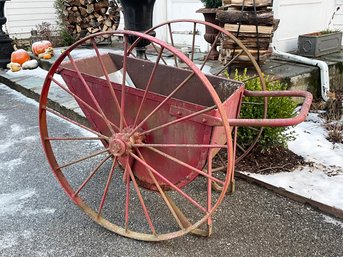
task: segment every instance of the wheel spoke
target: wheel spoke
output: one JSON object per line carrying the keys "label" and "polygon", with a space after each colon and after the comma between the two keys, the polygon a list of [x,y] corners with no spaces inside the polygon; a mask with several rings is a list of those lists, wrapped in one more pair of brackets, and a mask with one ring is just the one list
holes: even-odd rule
{"label": "wheel spoke", "polygon": [[132,132],[131,132],[129,136],[132,136],[146,121],[162,107],[175,93],[179,90],[195,75],[194,70],[189,76],[174,89],[159,105],[148,115],[146,117],[138,126],[134,128]]}
{"label": "wheel spoke", "polygon": [[218,40],[221,33],[220,32],[219,30],[216,36],[213,44],[212,44],[210,49],[204,60],[204,61],[201,66],[200,69],[201,71],[209,59],[210,54],[217,45]]}
{"label": "wheel spoke", "polygon": [[126,35],[124,37],[124,46],[123,65],[123,75],[121,96],[121,102],[120,107],[121,105],[120,120],[120,130],[121,132],[124,127],[124,122],[127,123],[123,120],[125,120],[124,116],[125,110],[125,102],[126,92],[126,88],[125,83],[126,85],[127,66],[127,59],[128,43],[128,39]]}
{"label": "wheel spoke", "polygon": [[112,177],[114,173],[117,161],[117,159],[116,157],[113,161],[109,174],[104,191],[99,207],[98,212],[98,218],[100,217],[105,201],[108,193],[109,187],[111,183]]}
{"label": "wheel spoke", "polygon": [[68,57],[70,61],[78,76],[86,90],[93,102],[95,104],[98,111],[102,116],[108,128],[113,135],[115,133],[109,121],[104,113],[95,97],[88,84],[83,77],[74,60],[70,53],[68,53]]}
{"label": "wheel spoke", "polygon": [[[178,224],[182,230],[184,227],[184,226],[176,212],[173,204],[170,198],[164,190],[162,189],[157,180],[153,174],[150,169],[147,169],[148,173],[154,184],[158,190],[162,198]],[[137,152],[140,158],[145,162],[144,158],[138,148],[137,151]]]}
{"label": "wheel spoke", "polygon": [[[212,151],[209,151],[207,160],[208,166],[207,164],[208,168],[207,173],[209,176],[207,180],[207,211],[210,212],[212,208],[212,180],[209,178],[212,177]],[[207,222],[208,225],[211,231],[212,224],[212,220],[211,216],[209,216]]]}
{"label": "wheel spoke", "polygon": [[99,136],[100,137],[105,139],[108,140],[109,138],[96,131],[89,128],[88,127],[81,124],[73,120],[62,115],[58,112],[50,108],[46,107],[43,106],[42,108],[51,113],[73,124],[90,132],[94,134]]}
{"label": "wheel spoke", "polygon": [[[172,46],[175,47],[174,42],[172,30],[171,25],[172,24],[168,23],[168,29],[170,37],[171,43]],[[174,58],[175,66],[178,67],[177,57],[176,57],[174,53]]]}
{"label": "wheel spoke", "polygon": [[183,121],[197,116],[210,111],[216,108],[215,104],[214,106],[209,107],[197,112],[195,112],[186,116],[183,117],[170,122],[166,123],[162,125],[151,129],[143,132],[140,134],[143,135],[148,134],[160,129],[176,124]]}
{"label": "wheel spoke", "polygon": [[[84,105],[86,107],[97,115],[105,121],[105,120],[102,114],[100,113],[87,103],[82,99],[72,92],[66,87],[62,85],[62,84],[52,77],[51,76],[51,80],[62,89],[71,95],[78,101]],[[116,125],[109,121],[112,126],[119,131],[119,127],[116,126]]]}
{"label": "wheel spoke", "polygon": [[128,165],[127,165],[129,173],[139,200],[147,221],[152,232],[155,236],[157,235],[148,211],[141,193],[137,183],[130,166]]}
{"label": "wheel spoke", "polygon": [[73,197],[76,197],[80,192],[87,184],[91,179],[97,172],[100,168],[112,155],[109,155],[102,160],[101,161],[90,173],[88,177],[86,179],[75,192],[73,195]]}
{"label": "wheel spoke", "polygon": [[125,230],[127,233],[128,229],[129,217],[129,213],[130,195],[130,174],[128,170],[129,162],[129,160],[126,164],[125,170],[124,172],[124,176],[126,184],[126,189],[125,206]]}
{"label": "wheel spoke", "polygon": [[264,105],[264,103],[258,102],[244,102],[243,100],[242,104],[253,105]]}
{"label": "wheel spoke", "polygon": [[196,28],[197,24],[195,21],[193,25],[193,31],[192,42],[192,46],[191,50],[192,49],[191,55],[191,59],[192,63],[194,60],[195,44]]}
{"label": "wheel spoke", "polygon": [[163,148],[225,148],[228,146],[226,145],[208,144],[134,144],[132,145],[133,147],[148,148],[152,147]]}
{"label": "wheel spoke", "polygon": [[209,179],[218,183],[223,184],[226,182],[224,181],[223,181],[214,177],[203,171],[193,167],[190,165],[182,161],[177,159],[174,157],[167,154],[166,153],[159,150],[155,148],[151,147],[149,147],[149,149],[168,159],[177,163],[191,170],[196,172],[201,175]]}
{"label": "wheel spoke", "polygon": [[156,73],[157,68],[161,57],[164,50],[164,48],[162,47],[159,52],[158,57],[155,63],[146,87],[142,100],[141,100],[139,108],[137,113],[136,116],[133,127],[135,127],[137,123],[140,116],[142,107],[145,102],[147,94],[149,90]]}
{"label": "wheel spoke", "polygon": [[[158,53],[160,52],[154,43],[151,43],[151,44],[155,50],[157,54]],[[161,58],[162,62],[166,65],[168,65],[163,56],[161,56]]]}
{"label": "wheel spoke", "polygon": [[[110,93],[115,104],[115,105],[119,112],[121,116],[124,116],[123,110],[120,107],[119,102],[117,96],[116,96],[110,79],[105,65],[101,57],[99,50],[97,46],[94,38],[92,38],[92,43],[94,51],[95,50],[97,57],[99,61],[104,74],[109,88],[110,89]],[[124,51],[124,56],[126,53],[124,49]],[[126,126],[126,120],[124,120],[125,124]],[[125,79],[124,82],[125,84]]]}
{"label": "wheel spoke", "polygon": [[239,149],[244,152],[246,151],[243,147],[242,145],[241,147],[241,145],[237,143],[238,144],[236,144]]}
{"label": "wheel spoke", "polygon": [[241,51],[236,55],[226,64],[224,66],[216,75],[218,76],[219,75],[231,65],[243,52],[244,51]]}
{"label": "wheel spoke", "polygon": [[103,137],[72,137],[68,138],[64,137],[48,137],[44,138],[44,140],[51,141],[81,141],[98,140],[104,140],[107,138]]}
{"label": "wheel spoke", "polygon": [[130,153],[130,155],[144,166],[148,169],[149,169],[157,176],[172,187],[174,189],[178,192],[186,199],[196,207],[200,209],[202,211],[207,214],[207,210],[188,195],[185,193],[171,182],[163,176],[157,171],[144,161],[142,160],[136,155],[132,153]]}
{"label": "wheel spoke", "polygon": [[251,80],[258,78],[260,77],[258,76],[252,76],[244,80],[241,81],[244,83]]}
{"label": "wheel spoke", "polygon": [[104,153],[108,151],[110,149],[104,149],[106,150],[101,150],[93,153],[84,157],[78,159],[67,163],[63,165],[56,168],[56,170],[65,168],[70,166],[81,162],[89,159]]}

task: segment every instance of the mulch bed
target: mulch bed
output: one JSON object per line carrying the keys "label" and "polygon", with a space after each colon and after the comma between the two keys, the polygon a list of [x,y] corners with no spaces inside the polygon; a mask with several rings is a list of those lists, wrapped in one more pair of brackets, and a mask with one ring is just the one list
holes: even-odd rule
{"label": "mulch bed", "polygon": [[238,163],[236,165],[236,170],[241,171],[253,173],[266,174],[272,174],[272,173],[289,171],[290,172],[300,165],[304,165],[305,163],[304,158],[297,155],[288,149],[284,148],[275,148],[267,152],[261,152],[258,148],[254,148],[249,154]]}

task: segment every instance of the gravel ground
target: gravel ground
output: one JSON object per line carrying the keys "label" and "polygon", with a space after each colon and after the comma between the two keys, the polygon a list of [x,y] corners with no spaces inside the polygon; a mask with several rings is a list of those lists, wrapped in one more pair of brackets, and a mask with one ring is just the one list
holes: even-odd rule
{"label": "gravel ground", "polygon": [[[93,222],[76,206],[68,199],[53,176],[43,153],[39,138],[37,106],[4,86],[0,86],[0,249],[0,256],[6,257],[17,256],[209,256],[343,256],[343,222],[328,217],[307,206],[287,199],[257,186],[238,179],[235,193],[224,200],[214,218],[214,234],[208,238],[202,238],[190,235],[168,241],[156,243],[142,242],[121,237],[106,230]],[[71,129],[66,124],[56,120],[54,127],[62,133]],[[64,148],[59,149],[63,155]]]}

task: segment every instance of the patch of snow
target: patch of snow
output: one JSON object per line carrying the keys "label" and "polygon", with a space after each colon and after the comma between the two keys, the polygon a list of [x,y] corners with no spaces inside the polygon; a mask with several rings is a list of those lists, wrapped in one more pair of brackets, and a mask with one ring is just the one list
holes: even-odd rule
{"label": "patch of snow", "polygon": [[6,162],[0,162],[0,170],[3,170],[12,171],[18,167],[16,166],[19,166],[25,163],[21,158],[16,158],[18,159],[14,159]]}
{"label": "patch of snow", "polygon": [[343,228],[343,222],[340,221],[336,219],[326,215],[322,215],[324,219],[325,222],[332,224],[336,226],[341,226],[339,227]]}
{"label": "patch of snow", "polygon": [[46,214],[54,214],[56,210],[56,209],[45,208],[43,209],[34,209],[36,210],[29,209],[21,213],[24,215],[27,216],[35,215]]}
{"label": "patch of snow", "polygon": [[339,175],[333,176],[329,176],[321,170],[314,167],[309,167],[305,166],[302,170],[296,170],[292,172],[282,172],[269,175],[253,174],[249,174],[250,176],[267,183],[279,187],[286,189],[288,191],[304,196],[308,198],[328,205],[336,208],[343,209],[343,173]]}
{"label": "patch of snow", "polygon": [[17,124],[13,124],[9,127],[11,127],[11,130],[12,134],[19,134],[25,131],[26,130]]}
{"label": "patch of snow", "polygon": [[23,190],[12,193],[2,194],[0,194],[0,216],[2,216],[13,215],[19,212],[21,212],[24,207],[24,205],[28,200],[29,199],[35,195],[35,190],[29,189],[25,190]]}
{"label": "patch of snow", "polygon": [[2,250],[14,247],[15,246],[18,244],[18,236],[12,233],[7,233],[1,237],[0,238],[0,250]]}
{"label": "patch of snow", "polygon": [[295,153],[304,157],[306,161],[310,161],[323,164],[323,165],[330,166],[334,165],[343,168],[343,144],[334,144],[326,139],[327,131],[322,125],[323,121],[315,114],[311,113],[309,120],[300,124],[293,129],[296,135],[296,140],[288,142],[288,148]]}
{"label": "patch of snow", "polygon": [[0,114],[0,126],[2,126],[6,123],[7,119],[6,117]]}
{"label": "patch of snow", "polygon": [[45,79],[48,72],[45,70],[39,67],[35,68],[37,69],[29,70],[21,70],[17,72],[13,72],[10,70],[7,71],[6,74],[11,77],[15,78],[18,77],[22,77],[26,76],[31,77],[38,77],[44,79]]}
{"label": "patch of snow", "polygon": [[8,94],[14,97],[15,97],[15,99],[20,101],[24,103],[34,105],[38,107],[38,103],[34,100],[25,96],[18,92],[12,89],[5,85],[0,83],[0,89],[4,90]]}
{"label": "patch of snow", "polygon": [[0,154],[6,153],[11,146],[12,146],[14,142],[9,140],[10,141],[0,140]]}
{"label": "patch of snow", "polygon": [[31,142],[33,142],[39,140],[38,134],[37,136],[28,136],[22,139],[22,141]]}
{"label": "patch of snow", "polygon": [[282,172],[269,175],[253,174],[248,175],[275,186],[281,187],[288,191],[307,197],[314,200],[339,209],[343,209],[343,144],[334,144],[326,139],[327,132],[323,126],[324,122],[317,113],[310,113],[306,121],[294,127],[293,129],[296,135],[296,139],[288,143],[289,149],[295,153],[303,157],[309,164],[298,168],[292,172]]}
{"label": "patch of snow", "polygon": [[35,190],[31,189],[26,189],[28,190],[23,190],[11,193],[1,194],[0,195],[0,217],[3,216],[21,215],[25,216],[38,215],[42,215],[53,214],[55,211],[55,209],[48,208],[38,209],[32,209],[25,207],[25,205],[30,199],[36,195],[36,194]]}
{"label": "patch of snow", "polygon": [[2,236],[0,236],[0,250],[11,248],[19,244],[19,242],[21,239],[28,240],[31,238],[32,238],[32,231],[26,230],[19,232],[16,233],[12,232],[11,233],[9,232],[6,233]]}

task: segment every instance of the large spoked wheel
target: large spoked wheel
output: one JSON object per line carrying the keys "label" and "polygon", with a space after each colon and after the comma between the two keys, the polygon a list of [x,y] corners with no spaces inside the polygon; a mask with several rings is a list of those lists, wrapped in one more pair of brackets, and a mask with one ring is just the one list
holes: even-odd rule
{"label": "large spoked wheel", "polygon": [[[209,66],[214,64],[211,58],[220,44],[222,48],[228,41],[232,48],[226,46],[226,61],[225,65],[219,66],[210,73],[219,76],[230,76],[232,79],[237,68],[242,73],[244,69],[244,64],[242,70],[242,64],[237,65],[238,61],[246,64],[254,68],[249,70],[250,78],[242,82],[247,83],[249,79],[254,79],[258,78],[261,86],[261,90],[266,90],[265,80],[263,79],[263,75],[259,66],[254,57],[238,38],[229,32],[218,26],[208,22],[195,20],[186,19],[170,21],[160,24],[150,29],[146,33],[156,32],[156,37],[160,37],[171,45],[177,47],[182,47],[183,50],[187,48],[187,54],[190,60],[198,66],[200,70],[208,72]],[[257,143],[263,131],[262,127],[248,127],[244,128],[239,128],[244,135],[244,138],[250,138],[247,142],[237,144],[235,148],[236,163],[245,157],[254,147]],[[250,108],[257,105],[261,106],[261,113],[260,117],[248,117],[251,118],[258,118],[265,119],[267,116],[267,97],[262,102],[250,101],[242,101],[242,108]],[[203,54],[198,50],[205,45],[209,45],[205,40],[205,34],[206,28],[213,32],[208,36],[213,37],[207,54]],[[174,64],[179,67],[183,67],[183,63],[178,61],[176,56],[174,56]],[[182,45],[181,38],[186,42],[186,37],[191,44]],[[152,49],[157,48],[152,45]],[[225,156],[220,159],[225,160]],[[183,32],[188,31],[188,33]]]}
{"label": "large spoked wheel", "polygon": [[[41,138],[47,158],[56,177],[71,200],[96,222],[106,228],[121,235],[140,240],[158,241],[177,237],[190,232],[202,235],[211,234],[212,221],[211,217],[221,202],[231,181],[234,163],[232,138],[226,114],[219,98],[206,77],[194,63],[174,47],[148,35],[129,31],[117,31],[110,33],[101,33],[87,37],[69,47],[57,60],[49,71],[42,90],[39,108],[39,118]],[[131,52],[129,42],[133,38],[156,47],[159,53],[146,60],[139,59]],[[203,116],[215,116],[222,120],[226,145],[211,142],[211,127],[204,122]],[[213,156],[220,150],[224,150],[228,157],[227,172],[218,174],[212,172]],[[118,49],[105,50],[97,47],[97,37],[110,37],[123,38]],[[171,53],[188,66],[187,71],[165,65],[161,58],[167,53]],[[56,118],[70,124],[70,130],[62,133],[57,129]],[[196,92],[198,101],[185,99],[183,92]],[[220,193],[212,192],[212,183],[218,183],[224,190]],[[64,99],[62,107],[56,104],[57,99]],[[86,44],[91,46],[85,49]]]}

